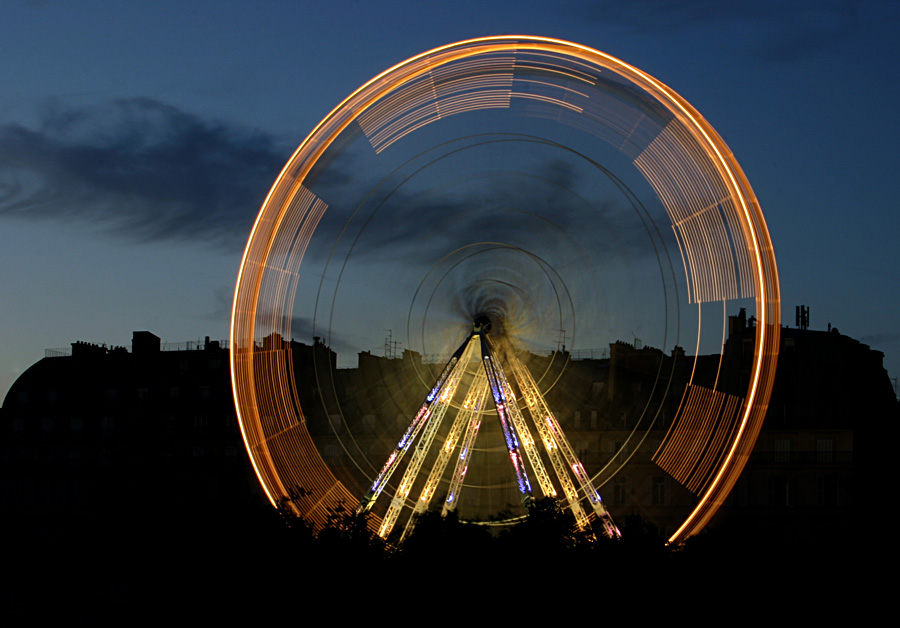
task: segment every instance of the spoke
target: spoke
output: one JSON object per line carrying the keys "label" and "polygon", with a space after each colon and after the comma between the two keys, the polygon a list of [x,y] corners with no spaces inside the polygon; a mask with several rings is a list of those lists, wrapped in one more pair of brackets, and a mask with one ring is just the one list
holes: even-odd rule
{"label": "spoke", "polygon": [[455,392],[472,356],[476,342],[467,341],[462,357],[458,360],[446,379],[446,384],[434,401],[434,411],[413,453],[408,466],[404,473],[399,486],[392,500],[378,533],[383,538],[387,538],[393,528],[414,483],[443,418],[451,404]]}
{"label": "spoke", "polygon": [[562,456],[560,448],[549,427],[544,420],[545,414],[541,411],[542,407],[546,408],[546,404],[533,379],[515,355],[511,360],[514,376],[540,436],[544,446],[579,528],[585,531],[589,526],[588,518],[580,503],[575,485],[569,475],[567,466]]}
{"label": "spoke", "polygon": [[480,395],[476,411],[469,413],[465,434],[451,481],[447,497],[442,510],[442,516],[446,516],[450,511],[456,508],[462,488],[462,484],[466,474],[476,438],[481,425],[483,408],[489,389],[486,373],[483,368],[479,368],[476,381],[473,388],[477,385],[479,389],[478,394]]}
{"label": "spoke", "polygon": [[516,394],[500,363],[503,358],[508,361],[519,392],[528,409],[579,528],[583,530],[590,528],[588,516],[581,504],[576,483],[584,493],[608,536],[618,538],[620,534],[586,471],[577,457],[529,371],[509,346],[502,346],[502,356],[496,353],[491,342],[486,336],[487,329],[476,322],[473,332],[451,357],[422,406],[357,509],[358,514],[369,511],[414,440],[416,445],[379,529],[378,535],[386,539],[391,533],[403,508],[459,386],[479,350],[481,357],[464,400],[437,455],[404,529],[401,541],[414,529],[418,516],[428,509],[460,438],[462,442],[442,511],[443,517],[456,508],[480,426],[488,391],[492,395],[509,456],[524,504],[529,507],[532,500],[532,490],[525,462],[526,457],[536,476],[542,492],[546,497],[556,497],[557,493],[517,401]]}
{"label": "spoke", "polygon": [[[537,478],[540,487],[545,497],[556,497],[557,493],[545,468],[535,445],[535,441],[528,427],[517,402],[516,397],[502,368],[499,360],[493,360],[494,367],[505,397],[509,417],[525,451],[528,460]],[[485,338],[485,343],[490,350],[493,344]],[[496,355],[492,352],[492,357]]]}
{"label": "spoke", "polygon": [[[617,538],[621,536],[599,494],[564,434],[555,416],[551,411],[529,371],[513,353],[509,351],[511,363],[521,390],[553,464],[579,526],[583,528],[587,521],[568,475],[567,468],[571,471],[587,496],[595,514],[602,524],[608,537]],[[565,460],[565,465],[560,458],[560,453]],[[566,486],[567,481],[572,491]]]}
{"label": "spoke", "polygon": [[483,369],[479,363],[475,377],[466,396],[465,400],[452,425],[449,434],[440,450],[424,487],[405,528],[402,540],[412,532],[418,515],[426,511],[431,502],[441,478],[461,436],[471,423],[473,418],[482,411],[488,389],[487,380]]}
{"label": "spoke", "polygon": [[364,514],[370,510],[421,430],[429,421],[434,413],[435,408],[441,404],[434,403],[443,397],[444,389],[469,343],[468,338],[451,357],[437,381],[396,447],[389,457],[375,481],[360,502],[357,508],[357,514]]}
{"label": "spoke", "polygon": [[524,503],[528,506],[532,499],[532,490],[525,466],[519,447],[519,442],[509,416],[509,402],[506,391],[505,380],[500,367],[491,354],[486,339],[482,335],[481,339],[482,351],[482,360],[492,393],[510,459],[516,475],[519,489]]}

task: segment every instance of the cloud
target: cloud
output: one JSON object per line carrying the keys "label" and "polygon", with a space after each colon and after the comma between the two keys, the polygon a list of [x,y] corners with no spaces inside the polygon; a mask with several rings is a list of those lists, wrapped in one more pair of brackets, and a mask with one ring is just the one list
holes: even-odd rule
{"label": "cloud", "polygon": [[[92,107],[72,108],[56,104],[45,108],[35,129],[14,123],[0,124],[0,218],[82,223],[112,235],[138,242],[191,240],[230,252],[241,251],[263,198],[291,152],[270,135],[195,115],[150,98],[133,98]],[[620,234],[627,250],[646,243],[644,234],[632,234],[620,223],[622,210],[606,201],[580,198],[576,189],[584,173],[567,161],[549,160],[536,172],[480,181],[452,194],[402,187],[395,190],[362,229],[362,237],[352,254],[370,256],[390,251],[394,262],[418,259],[422,234],[435,238],[438,245],[455,246],[472,240],[503,242],[538,250],[542,232],[555,238],[579,240],[585,210],[593,213],[593,224],[605,224],[604,234]],[[314,237],[327,246],[311,251],[313,257],[326,254],[343,230],[356,201],[377,185],[366,178],[367,166],[345,152],[339,164],[330,164],[310,180],[316,192],[330,203],[336,198],[355,199],[353,207],[332,206]]]}
{"label": "cloud", "polygon": [[[608,257],[634,257],[652,254],[645,227],[613,182],[584,163],[550,159],[537,165],[533,171],[507,172],[467,176],[465,184],[451,190],[436,187],[417,191],[413,186],[376,190],[360,176],[350,184],[351,177],[339,176],[343,193],[353,188],[353,199],[367,199],[348,227],[347,221],[352,208],[332,205],[329,209],[338,218],[322,220],[315,237],[325,240],[329,254],[334,240],[340,237],[344,240],[336,249],[338,259],[349,254],[371,260],[387,257],[394,263],[422,263],[423,252],[442,255],[473,242],[497,242],[554,259],[553,250],[570,258],[583,246],[596,250],[601,247]],[[332,199],[332,190],[320,185],[315,191],[326,200]],[[592,178],[606,183],[589,185],[590,190],[583,194],[586,181]]]}
{"label": "cloud", "polygon": [[0,216],[29,220],[58,220],[88,222],[105,231],[137,241],[196,240],[230,251],[241,250],[263,198],[289,155],[270,135],[213,120],[206,120],[150,98],[133,98],[90,108],[66,108],[57,104],[44,111],[37,129],[30,129],[12,122],[0,126]]}

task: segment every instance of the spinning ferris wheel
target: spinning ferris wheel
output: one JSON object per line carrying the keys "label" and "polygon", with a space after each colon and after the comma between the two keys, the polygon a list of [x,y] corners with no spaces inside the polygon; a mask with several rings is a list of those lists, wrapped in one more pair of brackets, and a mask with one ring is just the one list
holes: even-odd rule
{"label": "spinning ferris wheel", "polygon": [[[535,496],[557,496],[580,524],[616,537],[613,515],[648,511],[635,496],[647,491],[666,513],[672,543],[696,533],[711,519],[735,483],[759,432],[772,387],[780,326],[777,272],[769,234],[753,191],[730,151],[712,127],[679,95],[648,74],[596,50],[552,38],[508,36],[463,41],[418,55],[378,75],[339,104],[300,145],[273,185],[252,230],[238,275],[231,330],[232,381],[242,433],[257,475],[271,503],[320,524],[339,506],[371,514],[380,535],[403,534],[425,509],[457,510],[467,520],[509,522],[524,514]],[[729,377],[721,355],[731,312],[750,311],[756,340],[738,379]],[[393,331],[382,357],[369,353],[387,329]],[[290,339],[317,340],[306,354]],[[341,362],[356,354],[356,368]]]}

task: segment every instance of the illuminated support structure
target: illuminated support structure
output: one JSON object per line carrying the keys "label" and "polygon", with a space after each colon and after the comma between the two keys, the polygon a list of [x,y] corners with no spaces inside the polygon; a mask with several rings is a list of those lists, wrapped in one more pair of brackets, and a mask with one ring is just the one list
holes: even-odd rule
{"label": "illuminated support structure", "polygon": [[595,514],[602,523],[606,534],[614,538],[620,535],[600,496],[571,447],[555,416],[550,410],[529,371],[515,355],[511,355],[511,363],[521,391],[544,445],[579,527],[583,529],[587,523],[587,518],[581,506],[574,486],[568,475],[567,465],[587,496]]}
{"label": "illuminated support structure", "polygon": [[[464,401],[435,460],[404,530],[401,540],[411,532],[419,515],[428,508],[460,438],[462,442],[442,512],[443,517],[456,508],[481,423],[486,397],[491,393],[523,503],[529,509],[534,498],[525,461],[526,457],[544,497],[556,497],[558,493],[542,461],[534,439],[517,402],[515,393],[487,336],[491,323],[483,316],[476,319],[472,332],[452,356],[417,414],[357,508],[358,515],[370,510],[415,439],[419,439],[377,534],[386,539],[391,533],[446,413],[473,359],[475,352],[480,350],[481,360],[475,371]],[[567,440],[529,371],[509,349],[503,357],[511,363],[513,378],[525,402],[579,528],[589,529],[589,519],[583,507],[571,473],[590,503],[607,536],[618,539],[620,534],[591,481]]]}
{"label": "illuminated support structure", "polygon": [[473,343],[467,342],[464,346],[462,358],[453,366],[434,404],[434,410],[428,413],[422,422],[425,426],[424,431],[414,451],[408,466],[402,477],[399,489],[395,494],[379,531],[380,536],[385,537],[390,533],[396,521],[417,476],[426,455],[431,446],[438,428],[452,400],[461,379],[466,370],[473,351]]}
{"label": "illuminated support structure", "polygon": [[[495,362],[489,352],[487,343],[483,337],[481,343],[484,369],[487,375],[504,438],[512,465],[516,474],[519,489],[526,507],[530,506],[532,495],[532,490],[525,466],[519,447],[519,440],[514,429],[515,420],[511,426],[511,416],[519,412],[514,397],[508,393],[508,383],[499,364]],[[530,434],[525,434],[525,439],[530,438]]]}
{"label": "illuminated support structure", "polygon": [[[404,531],[404,537],[412,530],[416,518],[427,509],[460,437],[465,429],[466,437],[453,477],[457,481],[455,490],[451,490],[451,496],[458,491],[466,470],[468,458],[474,438],[480,426],[480,413],[487,395],[488,388],[486,375],[482,369],[478,369],[475,379],[456,418],[432,468],[424,488]],[[446,517],[447,511],[446,504],[442,515]]]}
{"label": "illuminated support structure", "polygon": [[442,509],[442,516],[445,516],[456,507],[464,478],[466,474],[476,438],[481,425],[481,412],[484,401],[487,397],[489,389],[486,375],[482,368],[479,372],[479,378],[473,386],[473,388],[477,387],[478,404],[469,415],[465,434],[455,468],[451,479],[447,497]]}
{"label": "illuminated support structure", "polygon": [[361,501],[357,509],[357,513],[368,512],[383,490],[385,485],[399,464],[418,434],[434,413],[433,403],[438,399],[438,406],[443,405],[444,409],[441,413],[441,417],[452,399],[452,394],[449,399],[442,393],[454,370],[468,345],[468,339],[453,355],[448,362],[430,393],[403,436],[383,467],[376,480]]}

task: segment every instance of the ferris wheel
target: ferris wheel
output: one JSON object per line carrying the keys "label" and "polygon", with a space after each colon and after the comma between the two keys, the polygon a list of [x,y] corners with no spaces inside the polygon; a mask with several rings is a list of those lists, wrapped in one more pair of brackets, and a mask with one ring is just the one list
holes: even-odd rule
{"label": "ferris wheel", "polygon": [[[607,54],[566,41],[524,35],[467,40],[419,54],[381,73],[347,97],[303,141],[273,184],[250,234],[237,281],[231,328],[231,377],[242,434],[257,475],[271,503],[320,524],[339,507],[369,514],[382,537],[410,528],[424,509],[456,510],[466,520],[503,524],[521,518],[535,497],[555,496],[573,512],[579,525],[616,536],[615,516],[634,513],[657,518],[674,543],[702,530],[730,492],[758,435],[772,388],[780,328],[778,279],[771,241],[756,198],[741,168],[721,138],[690,104],[657,79]],[[723,344],[737,323],[752,329],[753,345],[732,369],[722,354]]]}

